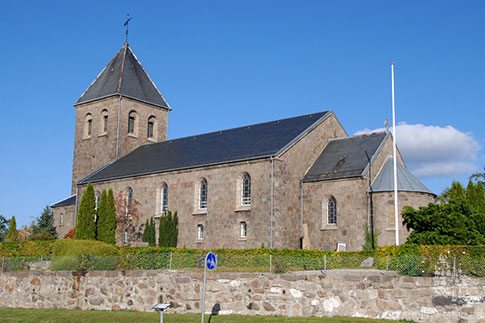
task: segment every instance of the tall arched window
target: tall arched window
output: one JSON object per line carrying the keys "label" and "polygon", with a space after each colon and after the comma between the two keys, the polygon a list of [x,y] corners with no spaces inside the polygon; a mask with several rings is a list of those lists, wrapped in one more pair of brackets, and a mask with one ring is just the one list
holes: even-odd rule
{"label": "tall arched window", "polygon": [[137,116],[135,111],[131,111],[129,114],[128,119],[128,133],[136,135],[136,128]]}
{"label": "tall arched window", "polygon": [[207,207],[208,191],[208,187],[207,180],[204,178],[203,178],[200,183],[199,190],[199,208],[202,209],[206,209]]}
{"label": "tall arched window", "polygon": [[336,199],[332,196],[331,196],[327,204],[327,223],[330,224],[336,224],[337,222],[337,204]]}
{"label": "tall arched window", "polygon": [[161,188],[160,196],[161,198],[160,210],[162,213],[167,211],[168,209],[168,187],[166,183],[164,183]]}
{"label": "tall arched window", "polygon": [[102,126],[101,133],[107,133],[108,131],[108,112],[105,108],[101,113],[102,117]]}
{"label": "tall arched window", "polygon": [[151,138],[153,139],[155,135],[156,120],[154,116],[150,116],[152,117],[149,117],[147,127],[147,138]]}
{"label": "tall arched window", "polygon": [[133,189],[130,187],[127,188],[126,206],[126,213],[130,213],[131,210],[133,206]]}
{"label": "tall arched window", "polygon": [[92,133],[92,115],[89,113],[88,113],[85,118],[85,123],[84,136],[86,137],[90,137]]}
{"label": "tall arched window", "polygon": [[243,176],[241,186],[242,184],[241,191],[241,205],[247,206],[251,204],[251,179],[249,174],[245,173]]}

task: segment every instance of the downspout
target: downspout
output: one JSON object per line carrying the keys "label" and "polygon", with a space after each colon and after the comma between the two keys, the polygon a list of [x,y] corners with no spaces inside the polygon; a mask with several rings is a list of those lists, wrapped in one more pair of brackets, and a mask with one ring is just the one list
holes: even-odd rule
{"label": "downspout", "polygon": [[300,182],[300,197],[301,201],[300,212],[300,249],[303,249],[304,230],[303,228],[304,224],[304,215],[303,210],[304,206],[303,195],[303,183],[301,179]]}
{"label": "downspout", "polygon": [[79,192],[79,188],[77,184],[76,185],[76,200],[74,214],[74,222],[73,226],[76,227],[77,223],[77,216],[78,206],[79,194],[78,196]]}
{"label": "downspout", "polygon": [[368,154],[367,151],[365,151],[369,164],[368,179],[369,177],[369,207],[368,224],[371,235],[371,248],[374,249],[375,241],[374,219],[373,195],[372,182],[372,160]]}
{"label": "downspout", "polygon": [[270,207],[270,247],[272,250],[273,246],[273,218],[274,198],[274,160],[272,156],[270,157],[271,169],[271,180]]}

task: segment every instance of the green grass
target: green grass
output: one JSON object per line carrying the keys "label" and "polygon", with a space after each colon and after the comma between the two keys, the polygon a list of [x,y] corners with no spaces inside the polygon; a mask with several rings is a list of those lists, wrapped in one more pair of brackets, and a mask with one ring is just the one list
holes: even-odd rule
{"label": "green grass", "polygon": [[[10,309],[0,308],[0,314],[1,322],[67,322],[71,323],[80,322],[86,323],[111,322],[125,322],[129,323],[142,322],[159,322],[160,317],[160,313],[151,313],[127,311],[96,311],[92,310],[88,311],[57,309]],[[297,322],[302,323],[325,322],[338,322],[342,323],[347,322],[353,323],[358,322],[366,323],[375,322],[381,322],[384,320],[378,320],[355,318],[344,318],[340,317],[324,318],[318,317],[298,318],[294,318],[270,316],[254,316],[230,315],[228,316],[211,316],[211,323],[223,322],[236,323],[245,323],[256,322],[260,323],[269,322]],[[164,322],[168,323],[175,322],[199,323],[201,319],[199,314],[164,314]],[[209,315],[205,315],[205,321],[209,322]]]}

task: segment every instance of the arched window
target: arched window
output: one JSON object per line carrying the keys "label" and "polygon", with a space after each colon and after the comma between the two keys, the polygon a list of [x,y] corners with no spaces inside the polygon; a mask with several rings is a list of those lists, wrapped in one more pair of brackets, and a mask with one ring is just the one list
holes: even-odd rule
{"label": "arched window", "polygon": [[207,180],[204,178],[203,178],[200,183],[199,190],[199,208],[202,209],[206,209],[207,207],[208,191],[208,187]]}
{"label": "arched window", "polygon": [[85,123],[84,136],[86,137],[90,137],[92,133],[92,115],[88,113],[85,118]]}
{"label": "arched window", "polygon": [[242,238],[246,238],[247,236],[247,223],[245,221],[241,221],[243,222],[240,222],[240,237]]}
{"label": "arched window", "polygon": [[126,213],[130,213],[131,210],[133,206],[133,189],[130,187],[127,188],[126,206]]}
{"label": "arched window", "polygon": [[337,204],[336,199],[332,196],[331,196],[327,203],[327,224],[336,224],[337,222]]}
{"label": "arched window", "polygon": [[162,212],[166,212],[168,209],[168,187],[166,183],[164,183],[161,188],[160,196],[161,198],[160,211]]}
{"label": "arched window", "polygon": [[247,206],[251,204],[251,179],[249,174],[247,173],[246,172],[243,176],[242,180],[241,195],[241,205],[246,206]]}
{"label": "arched window", "polygon": [[153,139],[155,135],[155,131],[156,121],[155,117],[151,116],[150,118],[149,116],[147,127],[147,138],[151,138]]}
{"label": "arched window", "polygon": [[107,133],[108,131],[108,112],[105,108],[101,113],[102,117],[102,126],[101,133]]}
{"label": "arched window", "polygon": [[136,122],[137,116],[135,111],[131,111],[129,114],[128,119],[128,133],[131,134],[136,135]]}
{"label": "arched window", "polygon": [[97,210],[99,207],[99,203],[101,195],[99,191],[96,191],[95,195],[96,197],[96,202],[95,209]]}
{"label": "arched window", "polygon": [[202,240],[204,235],[204,228],[202,224],[198,224],[197,227],[197,238],[198,240]]}

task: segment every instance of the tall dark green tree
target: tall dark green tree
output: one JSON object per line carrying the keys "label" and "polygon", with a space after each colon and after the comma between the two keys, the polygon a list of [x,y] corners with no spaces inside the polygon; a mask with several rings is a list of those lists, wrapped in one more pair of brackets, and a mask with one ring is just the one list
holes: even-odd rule
{"label": "tall dark green tree", "polygon": [[6,236],[6,241],[13,242],[13,241],[17,241],[18,237],[18,231],[16,227],[16,223],[15,216],[12,216],[12,217],[9,223],[9,229]]}
{"label": "tall dark green tree", "polygon": [[155,230],[155,226],[154,219],[152,218],[150,219],[150,223],[149,225],[150,227],[148,239],[149,246],[155,246],[156,244],[156,238],[155,240],[156,235]]}
{"label": "tall dark green tree", "polygon": [[2,215],[0,215],[0,242],[2,242],[6,240],[6,236],[8,231],[8,222],[4,216]]}
{"label": "tall dark green tree", "polygon": [[160,218],[159,229],[159,236],[158,240],[159,244],[159,247],[168,247],[169,245],[169,238],[167,232],[167,225],[168,225],[167,221],[167,217],[166,215],[162,215]]}
{"label": "tall dark green tree", "polygon": [[148,238],[150,234],[150,223],[148,219],[147,219],[145,224],[144,231],[142,237],[142,242],[149,242],[149,238]]}
{"label": "tall dark green tree", "polygon": [[172,224],[170,230],[170,247],[177,247],[178,233],[178,216],[176,210],[172,218]]}
{"label": "tall dark green tree", "polygon": [[171,211],[167,211],[160,219],[159,232],[159,239],[158,239],[160,247],[177,247],[178,231],[178,217],[176,212],[172,215]]}
{"label": "tall dark green tree", "polygon": [[[97,240],[110,244],[115,244],[116,215],[110,214],[110,194],[103,190],[101,194],[97,211],[97,231]],[[111,190],[111,201],[114,207],[114,200],[113,195]]]}
{"label": "tall dark green tree", "polygon": [[115,245],[116,241],[117,218],[115,200],[113,191],[111,188],[108,190],[107,207],[108,211],[107,211],[106,232],[106,237],[104,241],[104,242]]}
{"label": "tall dark green tree", "polygon": [[54,226],[54,217],[52,209],[48,206],[45,206],[39,218],[37,218],[37,224],[32,226],[32,231],[31,235],[28,239],[35,240],[48,240],[57,238],[57,232]]}
{"label": "tall dark green tree", "polygon": [[95,240],[96,236],[96,222],[95,224],[96,206],[94,188],[92,184],[88,183],[87,187],[82,196],[77,215],[76,236],[77,239],[90,240]]}

